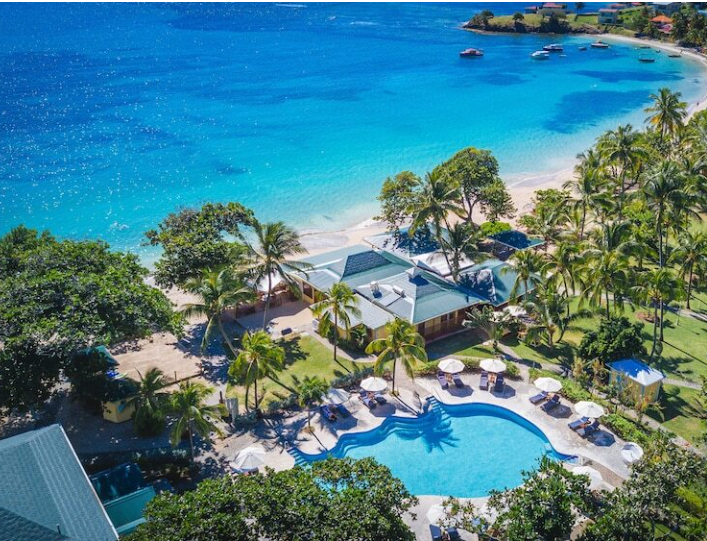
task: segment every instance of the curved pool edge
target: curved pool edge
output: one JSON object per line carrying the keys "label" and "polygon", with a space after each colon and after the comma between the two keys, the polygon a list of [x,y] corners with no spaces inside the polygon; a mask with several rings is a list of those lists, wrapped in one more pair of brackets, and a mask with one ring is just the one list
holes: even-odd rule
{"label": "curved pool edge", "polygon": [[[344,446],[349,439],[359,437],[378,431],[385,430],[387,426],[397,423],[409,424],[415,424],[426,419],[431,413],[431,405],[425,407],[424,411],[416,416],[405,416],[394,414],[387,417],[377,426],[366,430],[347,432],[338,437],[334,446],[317,453],[308,453],[301,450],[296,444],[291,444],[288,450],[295,459],[297,465],[299,460],[308,463],[324,459],[334,453],[336,449]],[[560,461],[570,462],[578,458],[577,454],[560,450],[542,428],[523,415],[504,406],[481,401],[473,401],[458,403],[445,402],[435,395],[429,394],[422,399],[423,403],[429,403],[436,402],[445,408],[453,409],[474,406],[482,406],[501,410],[511,417],[517,417],[522,422],[518,422],[514,419],[507,419],[521,426],[526,423],[531,427],[530,431],[537,431],[550,447],[547,453],[554,452],[557,456],[561,455]]]}

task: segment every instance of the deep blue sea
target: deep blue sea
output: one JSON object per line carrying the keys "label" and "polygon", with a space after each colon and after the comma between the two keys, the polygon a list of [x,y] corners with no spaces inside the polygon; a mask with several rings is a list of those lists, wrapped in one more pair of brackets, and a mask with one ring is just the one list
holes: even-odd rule
{"label": "deep blue sea", "polygon": [[[696,62],[659,55],[655,64],[638,63],[638,50],[623,44],[604,50],[577,51],[590,38],[561,36],[567,55],[544,62],[532,61],[528,55],[550,41],[547,37],[480,35],[460,30],[459,25],[483,7],[502,14],[522,9],[523,4],[245,4],[0,4],[0,234],[20,222],[72,238],[103,238],[117,248],[135,250],[149,260],[151,254],[142,246],[143,233],[175,209],[208,201],[236,200],[254,209],[261,219],[283,219],[302,229],[332,229],[358,222],[376,213],[376,195],[384,178],[406,168],[422,174],[461,147],[471,145],[493,150],[507,181],[569,167],[576,153],[588,147],[602,131],[627,121],[641,126],[649,94],[664,85],[680,91],[690,101],[704,93],[706,79]],[[457,52],[467,47],[481,47],[486,53],[482,59],[460,59]]]}

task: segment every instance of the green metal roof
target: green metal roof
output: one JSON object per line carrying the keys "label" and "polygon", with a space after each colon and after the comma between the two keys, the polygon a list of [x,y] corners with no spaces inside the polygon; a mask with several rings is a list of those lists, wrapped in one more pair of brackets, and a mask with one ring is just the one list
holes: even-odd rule
{"label": "green metal roof", "polygon": [[102,471],[90,476],[90,480],[96,492],[103,503],[122,497],[138,490],[146,486],[142,473],[138,465],[134,463],[122,463],[110,469]]}
{"label": "green metal roof", "polygon": [[5,541],[73,541],[60,533],[56,529],[52,530],[3,508],[0,507],[0,540]]}
{"label": "green metal roof", "polygon": [[411,267],[411,264],[393,255],[383,251],[379,251],[360,245],[349,247],[304,259],[300,261],[312,266],[305,271],[292,271],[292,274],[304,280],[320,291],[326,291],[335,283],[344,282],[353,289],[360,285],[384,279],[398,274]]}
{"label": "green metal roof", "polygon": [[105,508],[112,522],[121,536],[130,534],[141,524],[145,522],[143,516],[143,512],[146,505],[156,496],[156,492],[152,486],[148,486],[113,500],[105,504]]}
{"label": "green metal roof", "polygon": [[[7,532],[17,520],[10,516],[15,515],[54,532],[61,531],[62,535],[76,541],[115,541],[118,536],[90,483],[67,437],[60,425],[54,425],[0,440],[0,508],[7,510],[0,518],[0,532]],[[23,538],[10,536],[7,540],[18,541]]]}
{"label": "green metal roof", "polygon": [[369,328],[374,330],[384,326],[387,323],[394,320],[395,316],[391,313],[378,306],[377,306],[361,295],[357,293],[356,297],[357,301],[357,307],[360,312],[360,317],[350,316],[350,326],[353,327],[362,324]]}
{"label": "green metal roof", "polygon": [[515,250],[522,250],[537,247],[545,243],[539,238],[530,236],[521,231],[515,230],[507,230],[488,237]]}
{"label": "green metal roof", "polygon": [[407,320],[415,324],[461,309],[473,306],[485,300],[474,293],[452,284],[430,273],[413,267],[404,272],[378,282],[377,292],[369,284],[356,288],[358,292],[376,305],[383,308],[396,316]]}
{"label": "green metal roof", "polygon": [[[495,259],[490,259],[474,266],[464,272],[461,281],[464,286],[469,289],[477,295],[485,299],[494,306],[499,306],[508,303],[511,299],[511,293],[517,277],[517,274],[511,265]],[[518,296],[524,295],[525,291],[524,285],[519,283]]]}

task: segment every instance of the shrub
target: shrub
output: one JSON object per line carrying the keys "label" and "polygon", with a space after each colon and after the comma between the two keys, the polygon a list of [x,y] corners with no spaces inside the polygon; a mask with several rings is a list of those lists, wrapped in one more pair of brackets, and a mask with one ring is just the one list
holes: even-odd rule
{"label": "shrub", "polygon": [[521,375],[520,370],[517,364],[512,362],[507,362],[506,365],[507,367],[504,375],[510,379],[517,380],[521,379]]}
{"label": "shrub", "polygon": [[[435,375],[438,371],[438,366],[439,360],[434,360],[423,363],[414,368],[414,373],[415,377]],[[480,362],[482,359],[474,357],[459,357],[459,359],[465,366],[468,371],[473,372],[480,370]]]}
{"label": "shrub", "polygon": [[559,378],[562,380],[563,386],[561,393],[568,401],[575,403],[581,401],[592,400],[592,395],[584,388],[583,388],[579,382],[566,378]]}
{"label": "shrub", "polygon": [[601,422],[621,438],[627,441],[633,441],[642,445],[647,444],[650,439],[650,432],[646,428],[632,420],[617,414],[609,414],[601,418]]}

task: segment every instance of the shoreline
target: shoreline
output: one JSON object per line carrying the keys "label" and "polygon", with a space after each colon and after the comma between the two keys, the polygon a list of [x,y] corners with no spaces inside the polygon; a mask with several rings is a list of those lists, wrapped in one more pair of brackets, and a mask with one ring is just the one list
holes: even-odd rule
{"label": "shoreline", "polygon": [[[338,248],[365,243],[365,237],[385,232],[386,228],[382,222],[376,222],[372,217],[353,225],[333,230],[300,232],[302,243],[309,251],[309,255],[315,255]],[[574,166],[578,161],[574,158],[571,167],[555,171],[540,173],[531,173],[516,180],[505,183],[517,209],[516,216],[508,222],[514,225],[519,217],[533,209],[531,201],[536,190],[544,189],[559,188],[574,176]],[[707,72],[707,56],[680,47],[674,44],[655,40],[604,33],[602,34],[567,34],[573,36],[583,36],[626,44],[647,45],[666,52],[677,53],[699,63],[706,74]],[[696,102],[688,103],[688,120],[700,111],[707,110],[707,90]],[[488,34],[495,34],[496,32],[477,31]],[[476,32],[474,29],[464,28],[464,30]]]}

